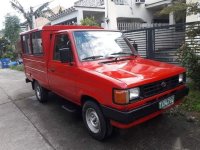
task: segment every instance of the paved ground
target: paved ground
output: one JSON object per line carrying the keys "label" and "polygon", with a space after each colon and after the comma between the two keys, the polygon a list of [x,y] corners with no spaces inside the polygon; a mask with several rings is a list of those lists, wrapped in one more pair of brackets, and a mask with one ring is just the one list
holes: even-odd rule
{"label": "paved ground", "polygon": [[0,70],[0,150],[40,150],[53,149],[60,150],[64,149],[69,150],[69,149],[76,150],[91,150],[89,149],[101,150],[105,149],[116,150],[144,149],[151,150],[180,150],[184,149],[191,150],[200,150],[200,124],[187,122],[185,118],[180,116],[175,116],[163,115],[136,127],[126,130],[115,130],[113,136],[104,142],[100,142],[96,141],[90,137],[85,129],[80,115],[70,113],[61,108],[62,104],[62,99],[52,93],[47,104],[40,104],[35,97],[30,84],[25,84],[24,79],[24,74],[20,72],[8,70]]}

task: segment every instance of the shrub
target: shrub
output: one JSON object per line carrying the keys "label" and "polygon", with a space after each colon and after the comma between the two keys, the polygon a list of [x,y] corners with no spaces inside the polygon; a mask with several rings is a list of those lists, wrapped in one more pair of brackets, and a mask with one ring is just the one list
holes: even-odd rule
{"label": "shrub", "polygon": [[94,18],[95,17],[86,17],[85,19],[81,20],[81,25],[86,26],[99,26],[99,25]]}
{"label": "shrub", "polygon": [[187,68],[187,73],[189,78],[190,77],[194,83],[194,86],[199,89],[200,89],[200,56],[196,53],[196,49],[195,47],[191,47],[189,44],[185,44],[179,49],[178,53],[179,51],[179,59],[182,65]]}

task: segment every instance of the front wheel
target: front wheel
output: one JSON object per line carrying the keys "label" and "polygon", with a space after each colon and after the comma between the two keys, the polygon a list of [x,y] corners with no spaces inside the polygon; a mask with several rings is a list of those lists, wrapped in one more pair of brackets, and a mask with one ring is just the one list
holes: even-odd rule
{"label": "front wheel", "polygon": [[89,132],[91,136],[98,140],[102,140],[106,138],[106,137],[112,133],[112,126],[111,126],[109,121],[104,117],[102,112],[98,105],[94,102],[90,101],[86,101],[83,106],[82,113],[84,123]]}
{"label": "front wheel", "polygon": [[39,102],[43,103],[47,101],[48,97],[48,92],[45,88],[41,87],[41,86],[36,80],[34,83],[34,88],[36,97]]}

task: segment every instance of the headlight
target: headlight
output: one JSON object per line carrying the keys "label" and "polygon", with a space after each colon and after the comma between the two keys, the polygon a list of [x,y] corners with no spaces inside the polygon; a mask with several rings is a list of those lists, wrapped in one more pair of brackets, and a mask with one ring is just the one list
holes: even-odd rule
{"label": "headlight", "polygon": [[114,90],[113,96],[114,100],[114,103],[122,105],[124,104],[128,104],[129,102],[129,94],[128,90]]}
{"label": "headlight", "polygon": [[179,83],[183,83],[184,81],[184,76],[185,75],[181,74],[179,76]]}
{"label": "headlight", "polygon": [[140,88],[136,87],[138,88],[133,88],[129,90],[130,94],[129,97],[130,95],[130,100],[133,100],[139,98],[140,94]]}

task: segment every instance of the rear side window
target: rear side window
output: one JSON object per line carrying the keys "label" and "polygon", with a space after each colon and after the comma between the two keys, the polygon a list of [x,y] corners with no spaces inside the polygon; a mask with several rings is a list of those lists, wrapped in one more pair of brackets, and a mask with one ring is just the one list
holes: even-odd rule
{"label": "rear side window", "polygon": [[30,35],[28,34],[26,35],[24,35],[22,36],[23,48],[25,54],[31,54],[32,53],[31,50],[30,39]]}
{"label": "rear side window", "polygon": [[33,54],[39,55],[43,54],[42,46],[41,31],[33,33],[32,34],[32,40]]}

